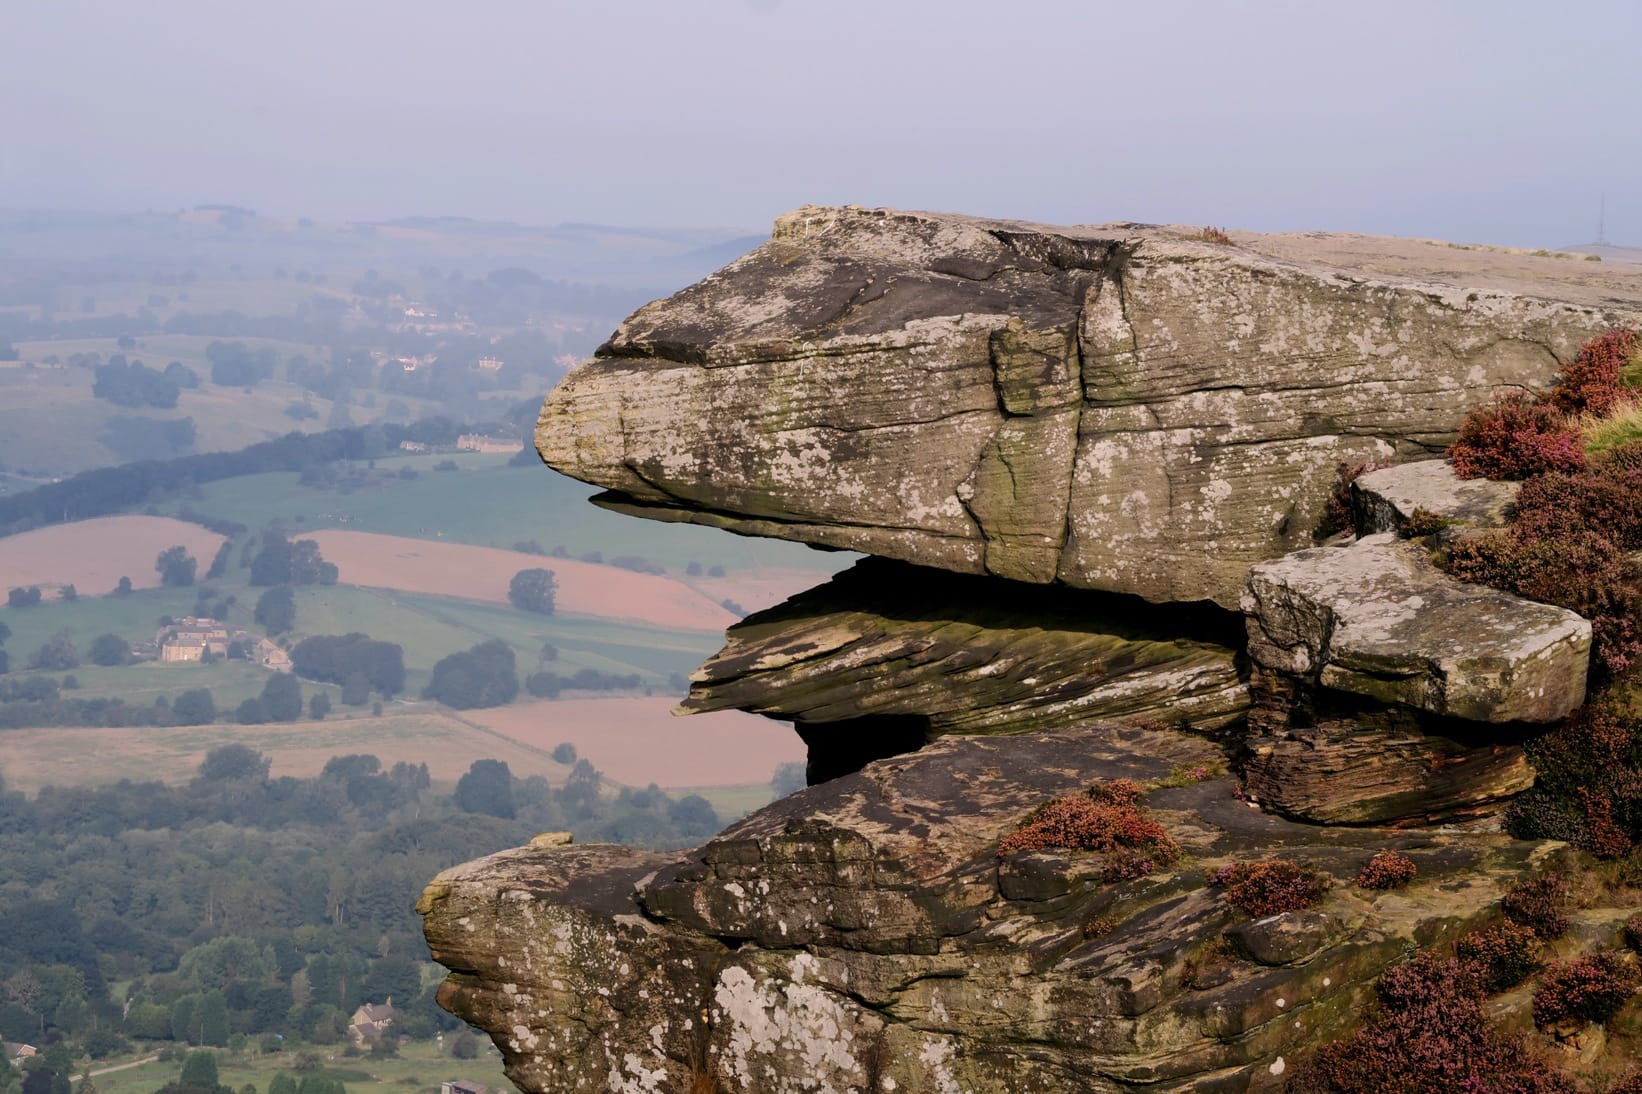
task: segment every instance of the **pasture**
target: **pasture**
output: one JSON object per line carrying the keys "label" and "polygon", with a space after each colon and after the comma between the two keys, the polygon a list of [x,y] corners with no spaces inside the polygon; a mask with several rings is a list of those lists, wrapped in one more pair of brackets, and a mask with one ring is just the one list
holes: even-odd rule
{"label": "pasture", "polygon": [[[322,1050],[326,1070],[311,1074],[343,1080],[350,1094],[436,1094],[442,1081],[457,1078],[483,1084],[499,1094],[515,1089],[503,1074],[499,1052],[481,1035],[479,1057],[471,1060],[452,1059],[436,1041],[402,1041],[397,1057],[382,1059],[344,1057],[338,1045]],[[180,1076],[182,1063],[155,1061],[100,1074],[95,1072],[153,1054],[146,1044],[136,1054],[95,1063],[93,1082],[98,1094],[149,1094]],[[295,1052],[274,1054],[218,1052],[219,1082],[240,1091],[248,1084],[259,1090],[266,1090],[270,1081],[281,1069],[299,1079],[303,1076],[293,1071]],[[447,1045],[456,1034],[446,1034],[443,1043]]]}
{"label": "pasture", "polygon": [[[194,453],[233,450],[294,431],[313,431],[325,428],[334,405],[329,400],[306,394],[295,384],[271,380],[247,390],[211,384],[205,348],[217,338],[155,334],[142,339],[136,349],[118,349],[114,339],[85,339],[18,343],[24,362],[32,363],[55,355],[63,363],[74,353],[96,353],[105,358],[117,352],[161,370],[170,361],[179,360],[201,376],[201,386],[181,391],[176,408],[125,407],[93,397],[94,369],[66,364],[0,367],[0,464],[61,475],[124,462],[128,459],[102,443],[103,431],[111,419],[136,417],[166,420],[193,419],[195,431]],[[290,342],[248,338],[234,340],[275,349],[282,361],[293,355],[329,355],[327,350]],[[348,413],[357,425],[380,419],[390,399],[377,392],[373,407],[351,406]],[[433,402],[400,396],[412,418],[440,413]],[[318,416],[299,421],[284,413],[288,405],[306,400]]]}
{"label": "pasture", "polygon": [[35,792],[42,785],[102,785],[126,779],[180,783],[190,780],[208,751],[229,744],[243,744],[272,757],[272,776],[315,776],[334,755],[373,753],[388,767],[396,762],[427,763],[432,777],[449,789],[477,758],[504,759],[517,777],[540,775],[559,785],[570,769],[551,760],[551,753],[459,719],[429,704],[407,704],[380,715],[334,716],[325,720],[249,726],[226,724],[184,727],[138,728],[57,727],[0,731],[0,767],[8,787]]}
{"label": "pasture", "polygon": [[[600,509],[587,501],[597,490],[537,464],[510,466],[506,455],[459,454],[397,457],[377,461],[379,467],[410,467],[420,472],[416,478],[388,481],[349,493],[301,486],[297,473],[270,473],[207,484],[188,504],[199,512],[259,528],[279,518],[295,533],[330,528],[502,548],[533,539],[546,551],[562,545],[572,557],[599,550],[604,556],[639,555],[670,570],[683,570],[693,561],[702,568],[803,570],[828,575],[851,564],[857,555],[819,551],[788,542],[736,536],[701,526],[645,521]],[[456,461],[457,471],[431,471],[433,464]]]}
{"label": "pasture", "polygon": [[[297,588],[297,635],[361,632],[402,645],[407,669],[406,695],[418,695],[428,682],[432,666],[443,657],[496,637],[514,648],[521,681],[539,667],[567,676],[584,667],[622,675],[639,673],[645,686],[663,686],[673,673],[688,673],[721,645],[718,633],[672,631],[587,617],[548,616],[522,612],[509,606],[472,602],[386,590],[337,585]],[[540,662],[543,646],[550,643],[558,650],[556,660]]]}

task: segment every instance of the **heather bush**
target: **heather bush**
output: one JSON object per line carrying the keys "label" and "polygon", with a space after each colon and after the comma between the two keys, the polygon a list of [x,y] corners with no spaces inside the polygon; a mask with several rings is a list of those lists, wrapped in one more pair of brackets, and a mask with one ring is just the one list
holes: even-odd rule
{"label": "heather bush", "polygon": [[1624,925],[1624,936],[1627,946],[1633,950],[1642,953],[1642,912],[1628,918]]}
{"label": "heather bush", "polygon": [[1455,945],[1456,956],[1462,961],[1471,963],[1482,970],[1484,991],[1489,994],[1505,991],[1520,983],[1539,967],[1543,944],[1531,928],[1511,922],[1505,922],[1465,935]]}
{"label": "heather bush", "polygon": [[1482,478],[1520,480],[1546,471],[1577,471],[1586,466],[1581,432],[1560,412],[1521,393],[1511,393],[1471,413],[1462,425],[1459,437],[1447,452],[1455,473],[1462,478]]}
{"label": "heather bush", "polygon": [[1092,852],[1102,857],[1101,878],[1109,883],[1148,875],[1174,862],[1182,852],[1179,845],[1160,824],[1150,819],[1139,800],[1141,790],[1132,780],[1117,780],[1092,787],[1087,793],[1060,798],[1040,807],[1027,817],[1021,827],[1001,840],[998,855],[1050,848]]}
{"label": "heather bush", "polygon": [[1325,876],[1302,868],[1284,860],[1237,863],[1220,868],[1209,878],[1212,886],[1224,888],[1224,899],[1234,907],[1252,916],[1261,917],[1308,907],[1319,901],[1329,888],[1329,879]]}
{"label": "heather bush", "polygon": [[1642,1094],[1642,1067],[1630,1071],[1607,1089],[1607,1094]]}
{"label": "heather bush", "polygon": [[1411,882],[1417,874],[1417,866],[1410,858],[1396,851],[1384,850],[1374,854],[1357,876],[1357,885],[1363,888],[1375,890],[1399,889]]}
{"label": "heather bush", "polygon": [[1617,1013],[1635,991],[1638,979],[1636,971],[1620,954],[1605,951],[1549,969],[1533,996],[1532,1009],[1535,1026],[1541,1029],[1566,1020],[1603,1023]]}
{"label": "heather bush", "polygon": [[1570,894],[1570,885],[1559,873],[1549,873],[1521,883],[1506,893],[1502,900],[1502,908],[1508,921],[1530,928],[1542,940],[1550,941],[1560,937],[1567,931],[1569,924],[1566,909]]}
{"label": "heather bush", "polygon": [[1564,367],[1557,385],[1548,397],[1548,402],[1561,412],[1569,414],[1583,412],[1598,416],[1608,415],[1629,395],[1625,385],[1625,371],[1636,344],[1636,331],[1617,329],[1592,339],[1581,348],[1574,362]]}
{"label": "heather bush", "polygon": [[1482,1010],[1483,978],[1475,964],[1425,953],[1383,975],[1377,987],[1380,1007],[1354,1037],[1327,1045],[1298,1070],[1289,1090],[1313,1094],[1386,1094],[1571,1094],[1574,1085],[1529,1048],[1521,1035],[1504,1033],[1487,1023]]}
{"label": "heather bush", "polygon": [[1562,838],[1602,858],[1623,858],[1642,837],[1642,723],[1612,694],[1585,705],[1555,730],[1528,743],[1527,750],[1539,773],[1535,787],[1509,806],[1504,819],[1507,830],[1521,838]]}

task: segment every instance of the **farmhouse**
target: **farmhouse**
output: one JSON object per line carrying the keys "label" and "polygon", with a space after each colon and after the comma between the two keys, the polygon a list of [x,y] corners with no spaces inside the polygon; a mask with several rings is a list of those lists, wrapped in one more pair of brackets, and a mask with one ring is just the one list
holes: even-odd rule
{"label": "farmhouse", "polygon": [[225,656],[231,639],[229,629],[225,624],[209,618],[186,617],[175,622],[167,633],[162,633],[160,644],[162,662],[200,662],[208,655]]}
{"label": "farmhouse", "polygon": [[485,1085],[466,1080],[457,1079],[442,1082],[440,1086],[440,1094],[488,1094],[488,1089]]}
{"label": "farmhouse", "polygon": [[384,1004],[363,1004],[355,1010],[348,1030],[349,1034],[356,1043],[366,1043],[373,1042],[386,1032],[393,1022],[395,1014],[390,997]]}

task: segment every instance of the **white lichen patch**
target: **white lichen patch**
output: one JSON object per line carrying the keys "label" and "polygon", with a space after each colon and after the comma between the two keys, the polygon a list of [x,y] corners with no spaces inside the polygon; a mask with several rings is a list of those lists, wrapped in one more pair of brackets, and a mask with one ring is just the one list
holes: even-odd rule
{"label": "white lichen patch", "polygon": [[747,969],[735,965],[721,973],[713,995],[719,1037],[723,1038],[720,1064],[741,1089],[767,1091],[771,1094],[800,1091],[830,1094],[859,1089],[865,1073],[854,1038],[860,1015],[836,995],[817,985],[800,982],[813,969],[801,959],[794,962],[791,981],[756,980]]}

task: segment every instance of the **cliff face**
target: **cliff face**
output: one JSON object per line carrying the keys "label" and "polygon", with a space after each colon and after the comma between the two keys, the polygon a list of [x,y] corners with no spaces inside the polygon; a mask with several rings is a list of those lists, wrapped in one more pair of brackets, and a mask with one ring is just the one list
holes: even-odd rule
{"label": "cliff face", "polygon": [[[746,709],[791,722],[810,748],[810,788],[752,814],[700,849],[664,854],[612,846],[519,848],[445,872],[421,903],[434,956],[451,969],[441,1002],[493,1036],[526,1091],[1058,1091],[1279,1089],[1296,1058],[1356,1023],[1378,973],[1416,948],[1441,944],[1496,915],[1499,894],[1561,852],[1501,836],[1489,817],[1536,778],[1522,744],[1584,701],[1592,628],[1576,614],[1452,580],[1393,530],[1418,509],[1464,526],[1499,524],[1510,488],[1458,482],[1434,455],[1472,406],[1509,387],[1542,387],[1595,331],[1642,314],[1642,276],[1575,270],[1584,263],[1354,237],[1242,237],[1232,246],[1136,225],[1062,229],[960,216],[810,208],[783,218],[766,246],[697,285],[639,311],[546,401],[537,444],[551,465],[609,490],[599,503],[656,519],[683,520],[882,555],[730,629],[725,648],[696,672],[682,710]],[[1113,870],[1107,852],[1148,827],[1129,812],[1101,834],[1106,852],[999,850],[1050,799],[1118,785],[1175,851]],[[1297,864],[1328,891],[1315,905],[1259,915],[1228,900],[1215,871],[1241,863]],[[1311,539],[1341,461],[1396,462],[1352,487],[1360,538]],[[1418,866],[1409,888],[1381,893],[1356,883],[1371,853],[1394,847]]]}
{"label": "cliff face", "polygon": [[[945,215],[811,207],[781,218],[770,243],[695,286],[643,308],[547,399],[537,441],[550,466],[613,492],[602,503],[629,511],[860,551],[956,571],[1136,594],[1155,601],[1211,599],[1235,609],[1249,564],[1305,546],[1340,461],[1403,461],[1440,452],[1469,408],[1505,388],[1547,386],[1561,361],[1638,300],[1622,298],[1602,306],[1267,257],[1254,248],[1197,242],[1183,233],[1124,224],[1072,229]],[[1433,270],[1454,266],[1464,253],[1433,248]]]}

